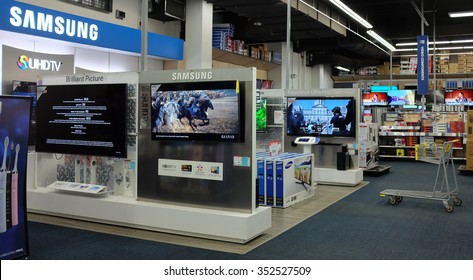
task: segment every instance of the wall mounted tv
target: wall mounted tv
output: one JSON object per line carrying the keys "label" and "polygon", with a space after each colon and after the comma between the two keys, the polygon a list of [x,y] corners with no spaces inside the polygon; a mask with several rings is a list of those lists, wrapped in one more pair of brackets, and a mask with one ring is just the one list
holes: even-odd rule
{"label": "wall mounted tv", "polygon": [[291,97],[287,99],[287,136],[323,136],[346,137],[355,137],[356,126],[355,121],[355,103],[353,98],[349,97]]}
{"label": "wall mounted tv", "polygon": [[362,104],[365,106],[386,106],[388,103],[388,97],[386,92],[371,92],[367,93],[363,93],[363,100]]}
{"label": "wall mounted tv", "polygon": [[413,90],[391,90],[387,92],[388,98],[388,105],[396,106],[397,105],[415,105],[415,91]]}
{"label": "wall mounted tv", "polygon": [[177,83],[155,84],[151,84],[151,116],[152,114],[151,132],[152,140],[167,140],[184,141],[188,140],[203,141],[209,141],[240,142],[242,138],[242,132],[243,116],[242,111],[243,97],[240,93],[239,81],[234,80],[229,81],[220,81]]}
{"label": "wall mounted tv", "polygon": [[446,90],[445,95],[445,104],[450,105],[466,105],[470,106],[473,105],[473,89],[453,89],[451,90]]}
{"label": "wall mounted tv", "polygon": [[36,151],[39,152],[104,156],[123,158],[127,156],[126,135],[126,118],[127,84],[83,84],[79,85],[46,85],[37,101],[37,124]]}
{"label": "wall mounted tv", "polygon": [[421,100],[422,96],[425,96],[425,99],[426,103],[432,103],[441,104],[445,103],[445,90],[429,90],[427,95],[423,95],[416,94],[415,98],[416,102],[421,102]]}

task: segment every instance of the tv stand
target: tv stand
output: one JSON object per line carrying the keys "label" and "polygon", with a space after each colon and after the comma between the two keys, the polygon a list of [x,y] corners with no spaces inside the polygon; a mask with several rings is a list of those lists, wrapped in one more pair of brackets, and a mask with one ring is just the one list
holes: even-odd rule
{"label": "tv stand", "polygon": [[338,170],[335,168],[328,168],[314,167],[314,179],[317,184],[330,185],[357,186],[363,179],[363,169],[357,168],[358,169]]}

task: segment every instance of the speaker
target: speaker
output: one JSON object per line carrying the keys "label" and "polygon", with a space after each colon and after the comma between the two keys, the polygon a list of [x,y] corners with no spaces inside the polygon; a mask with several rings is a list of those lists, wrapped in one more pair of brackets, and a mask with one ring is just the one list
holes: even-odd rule
{"label": "speaker", "polygon": [[337,170],[348,170],[350,167],[349,154],[346,152],[337,152]]}

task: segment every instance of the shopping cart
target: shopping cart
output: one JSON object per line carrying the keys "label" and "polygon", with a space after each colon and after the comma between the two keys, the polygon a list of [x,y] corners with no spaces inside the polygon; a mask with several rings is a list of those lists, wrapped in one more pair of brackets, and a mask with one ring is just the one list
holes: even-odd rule
{"label": "shopping cart", "polygon": [[[415,156],[416,160],[422,161],[438,165],[437,173],[434,186],[432,191],[415,191],[407,190],[387,189],[379,193],[381,197],[388,197],[390,205],[394,205],[402,201],[403,197],[407,197],[442,201],[445,210],[450,213],[454,211],[454,206],[449,202],[452,201],[455,206],[459,206],[462,204],[462,200],[458,196],[458,187],[455,172],[454,162],[452,157],[453,149],[453,143],[459,140],[445,141],[441,147],[437,146],[433,141],[424,142],[415,146]],[[452,173],[448,177],[448,171],[449,165],[451,165]],[[440,180],[440,176],[443,171],[443,178]]]}

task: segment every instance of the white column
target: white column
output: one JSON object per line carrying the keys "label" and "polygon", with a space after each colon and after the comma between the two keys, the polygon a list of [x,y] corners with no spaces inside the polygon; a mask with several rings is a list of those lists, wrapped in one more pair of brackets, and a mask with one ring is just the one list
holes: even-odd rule
{"label": "white column", "polygon": [[185,48],[184,52],[185,58],[185,69],[212,69],[212,34],[213,12],[213,4],[209,4],[205,1],[199,0],[186,0],[185,43]]}

